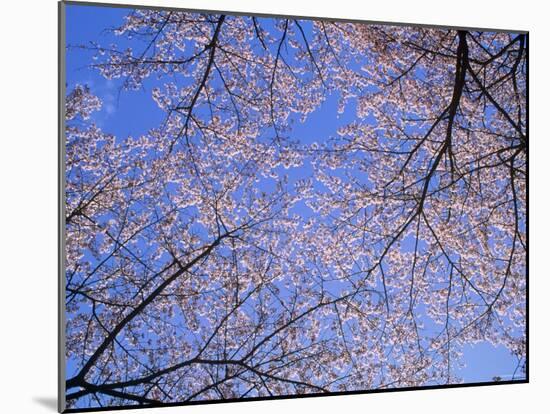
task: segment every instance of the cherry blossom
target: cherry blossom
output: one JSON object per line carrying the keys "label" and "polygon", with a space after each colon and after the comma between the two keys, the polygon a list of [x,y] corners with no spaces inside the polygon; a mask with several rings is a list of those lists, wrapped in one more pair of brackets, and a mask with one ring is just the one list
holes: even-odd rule
{"label": "cherry blossom", "polygon": [[[122,39],[140,40],[141,49],[97,44],[83,47],[95,55],[89,64],[105,77],[121,83],[124,94],[141,88],[152,78],[163,83],[149,91],[151,100],[165,113],[162,124],[138,136],[116,137],[94,123],[93,113],[102,106],[90,87],[77,85],[66,96],[66,357],[75,370],[66,380],[68,408],[144,405],[241,398],[396,388],[460,383],[463,346],[484,342],[504,347],[518,359],[514,378],[521,378],[526,368],[526,192],[527,180],[526,35],[522,34],[181,12],[149,10],[133,10],[113,33]],[[295,134],[296,124],[307,121],[333,96],[339,101],[335,118],[353,112],[353,119],[310,144]]]}

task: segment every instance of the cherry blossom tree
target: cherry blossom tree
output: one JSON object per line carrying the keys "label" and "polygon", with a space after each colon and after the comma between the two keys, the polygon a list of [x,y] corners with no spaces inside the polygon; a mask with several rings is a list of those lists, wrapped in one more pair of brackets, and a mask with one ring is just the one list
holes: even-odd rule
{"label": "cherry blossom tree", "polygon": [[[453,381],[451,363],[463,345],[484,341],[505,346],[518,357],[518,368],[525,369],[526,207],[526,37],[521,35],[355,25],[348,33],[353,50],[378,64],[363,66],[371,87],[357,97],[357,120],[340,129],[337,138],[318,149],[318,176],[328,191],[322,189],[312,203],[316,210],[331,218],[329,228],[342,233],[342,238],[356,256],[357,269],[368,279],[380,280],[388,313],[389,336],[400,335],[388,341],[416,349],[414,369],[405,373],[410,379],[415,369],[434,365],[434,360],[425,358],[426,353],[437,352],[436,374],[446,383]],[[418,315],[426,313],[435,324],[444,327],[432,335],[423,335]]]}
{"label": "cherry blossom tree", "polygon": [[[151,98],[165,114],[163,123],[137,137],[114,137],[94,124],[92,114],[102,105],[87,86],[77,85],[66,96],[66,355],[75,370],[66,380],[68,408],[145,405],[460,383],[461,352],[465,345],[486,342],[503,346],[518,358],[514,377],[521,378],[526,368],[526,187],[527,181],[526,34],[386,26],[286,18],[267,18],[154,10],[134,10],[114,32],[118,37],[139,42],[140,50],[96,43],[79,47],[95,55],[90,65],[107,78],[120,81],[124,91],[140,89],[152,78],[163,84],[152,89]],[[339,115],[353,113],[352,121],[310,145],[294,134],[296,124],[307,121],[332,96],[337,96]]]}

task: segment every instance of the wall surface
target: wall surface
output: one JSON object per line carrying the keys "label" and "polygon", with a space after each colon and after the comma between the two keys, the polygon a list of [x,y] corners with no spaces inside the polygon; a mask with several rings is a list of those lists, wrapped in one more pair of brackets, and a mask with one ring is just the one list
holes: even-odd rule
{"label": "wall surface", "polygon": [[[30,412],[34,414],[55,412],[57,381],[57,134],[57,5],[55,0],[6,1],[2,6],[0,82],[1,100],[0,169],[1,185],[0,218],[1,284],[0,317],[2,336],[0,343],[2,413]],[[418,23],[530,30],[530,290],[530,384],[348,396],[158,409],[146,412],[228,413],[274,413],[283,411],[329,413],[345,411],[394,412],[404,411],[425,413],[494,412],[501,413],[538,412],[546,401],[549,379],[548,332],[547,328],[550,285],[546,272],[545,251],[549,221],[547,213],[549,140],[546,135],[548,115],[548,52],[549,30],[542,2],[533,2],[463,0],[459,3],[421,0],[397,0],[378,2],[358,2],[354,0],[340,0],[333,2],[282,0],[272,2],[245,0],[152,0],[135,0],[139,4],[221,10]]]}

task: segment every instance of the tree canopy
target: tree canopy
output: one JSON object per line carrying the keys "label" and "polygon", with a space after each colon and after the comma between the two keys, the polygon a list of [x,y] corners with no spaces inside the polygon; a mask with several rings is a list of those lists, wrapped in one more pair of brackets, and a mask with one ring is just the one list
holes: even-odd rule
{"label": "tree canopy", "polygon": [[[281,18],[266,18],[147,9],[133,10],[113,33],[138,47],[94,43],[77,47],[93,55],[89,65],[121,86],[121,94],[143,89],[165,114],[160,125],[135,137],[114,136],[92,119],[102,103],[90,85],[71,85],[66,96],[66,354],[73,370],[66,380],[68,408],[166,403],[460,383],[463,346],[484,342],[504,347],[518,359],[512,379],[523,377],[526,363],[527,39],[525,34]],[[308,125],[313,114],[334,96],[339,103],[331,118],[353,112],[352,120],[312,142],[296,135],[297,125]],[[148,89],[150,78],[160,85]]]}

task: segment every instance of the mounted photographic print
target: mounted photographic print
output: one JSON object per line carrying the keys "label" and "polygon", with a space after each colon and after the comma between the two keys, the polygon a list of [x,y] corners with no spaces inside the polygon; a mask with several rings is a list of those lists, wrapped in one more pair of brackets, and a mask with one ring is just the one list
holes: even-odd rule
{"label": "mounted photographic print", "polygon": [[322,18],[260,15],[63,1],[60,5],[60,411],[67,412],[495,384],[527,382],[527,163],[528,141],[527,82],[528,34],[521,31],[367,22]]}

